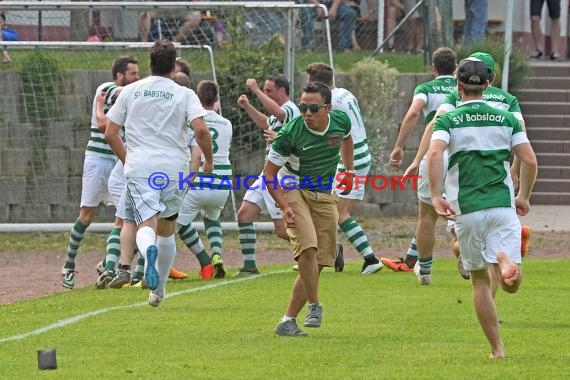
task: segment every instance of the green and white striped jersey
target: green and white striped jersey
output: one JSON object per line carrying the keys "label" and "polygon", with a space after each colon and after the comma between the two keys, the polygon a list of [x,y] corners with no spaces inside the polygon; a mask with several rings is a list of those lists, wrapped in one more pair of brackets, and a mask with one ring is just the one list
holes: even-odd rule
{"label": "green and white striped jersey", "polygon": [[[210,173],[203,173],[203,169],[201,165],[197,175],[193,180],[194,186],[199,188],[200,184],[212,184],[212,188],[217,189],[230,189],[231,185],[232,171],[229,156],[233,130],[231,122],[214,111],[210,110],[206,110],[206,116],[204,116],[204,120],[210,132],[212,140],[213,156],[213,171]],[[196,139],[192,138],[189,145],[191,148],[198,146]]]}
{"label": "green and white striped jersey", "polygon": [[510,171],[511,150],[515,146],[529,141],[520,124],[513,114],[494,107],[482,100],[476,100],[463,103],[454,110],[437,118],[434,125],[432,140],[442,140],[448,144],[449,160],[445,185],[446,197],[458,215],[495,207],[514,207],[514,189]]}
{"label": "green and white striped jersey", "polygon": [[340,158],[339,154],[342,141],[350,135],[351,123],[346,113],[338,110],[332,110],[329,114],[329,124],[326,130],[322,132],[316,132],[307,127],[302,116],[296,118],[282,128],[273,142],[268,156],[268,160],[279,166],[284,166],[291,154],[299,158],[299,177],[301,181],[308,180],[316,187],[323,189],[331,188]]}
{"label": "green and white striped jersey", "polygon": [[[334,88],[332,91],[332,109],[345,112],[349,117],[351,124],[351,133],[354,145],[354,169],[357,170],[370,166],[372,160],[367,143],[367,136],[363,120],[357,100],[351,92],[343,88]],[[345,171],[345,168],[340,161],[338,168],[339,171]]]}
{"label": "green and white striped jersey", "polygon": [[116,92],[119,88],[119,86],[113,82],[107,82],[102,84],[96,89],[95,96],[93,100],[90,136],[86,149],[85,155],[97,156],[110,159],[117,160],[116,156],[105,140],[104,132],[99,129],[97,125],[96,108],[97,107],[96,100],[99,94],[103,91],[106,92],[104,113],[106,114],[116,100]]}
{"label": "green and white striped jersey", "polygon": [[[489,86],[483,93],[483,99],[491,106],[495,108],[510,112],[520,121],[524,123],[524,121],[518,100],[515,96],[499,88],[493,86]],[[457,90],[447,96],[439,109],[445,112],[449,112],[453,110],[461,104],[461,97]]]}
{"label": "green and white striped jersey", "polygon": [[430,81],[419,84],[415,89],[413,99],[412,101],[420,98],[425,104],[423,108],[425,125],[429,124],[435,115],[439,107],[444,101],[447,95],[455,91],[457,91],[456,80],[453,75],[441,75]]}

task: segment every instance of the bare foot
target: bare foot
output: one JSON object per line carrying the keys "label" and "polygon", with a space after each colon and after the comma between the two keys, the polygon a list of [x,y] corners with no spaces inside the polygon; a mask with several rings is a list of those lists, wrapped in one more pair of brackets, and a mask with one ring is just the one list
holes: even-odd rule
{"label": "bare foot", "polygon": [[502,252],[497,255],[499,267],[501,271],[501,276],[503,280],[506,285],[511,286],[519,279],[520,272],[518,266],[510,259],[506,253]]}
{"label": "bare foot", "polygon": [[505,352],[503,351],[499,351],[495,352],[492,352],[489,357],[491,359],[501,359],[505,358]]}

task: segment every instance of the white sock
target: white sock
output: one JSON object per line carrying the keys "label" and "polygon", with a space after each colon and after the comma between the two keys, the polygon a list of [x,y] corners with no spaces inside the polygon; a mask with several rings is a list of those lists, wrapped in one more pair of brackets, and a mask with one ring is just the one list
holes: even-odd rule
{"label": "white sock", "polygon": [[136,237],[136,241],[139,251],[146,261],[147,259],[146,255],[148,247],[156,244],[156,233],[150,226],[145,226],[137,230]]}
{"label": "white sock", "polygon": [[157,268],[159,273],[159,285],[157,293],[160,295],[164,294],[166,282],[168,278],[170,270],[174,262],[177,253],[176,248],[176,244],[175,235],[172,235],[168,237],[163,237],[159,236],[157,240],[158,256],[157,264]]}
{"label": "white sock", "polygon": [[284,315],[282,319],[282,322],[286,322],[292,320],[296,319],[294,317],[290,317],[286,315]]}

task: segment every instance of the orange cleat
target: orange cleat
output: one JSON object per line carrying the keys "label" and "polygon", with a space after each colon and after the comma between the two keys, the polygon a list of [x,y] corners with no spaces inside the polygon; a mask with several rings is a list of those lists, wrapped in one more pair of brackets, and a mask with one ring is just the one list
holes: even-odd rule
{"label": "orange cleat", "polygon": [[523,225],[521,229],[521,257],[525,257],[529,248],[530,248],[532,231],[528,226]]}
{"label": "orange cleat", "polygon": [[203,280],[208,280],[212,278],[213,276],[214,268],[212,264],[211,263],[201,268],[199,272],[199,277]]}
{"label": "orange cleat", "polygon": [[186,279],[188,277],[187,273],[186,273],[179,271],[173,267],[170,270],[169,274],[169,278],[176,280],[182,279]]}
{"label": "orange cleat", "polygon": [[395,259],[391,259],[383,257],[381,257],[380,260],[383,265],[395,272],[413,272],[413,268],[408,267],[407,265],[402,258]]}

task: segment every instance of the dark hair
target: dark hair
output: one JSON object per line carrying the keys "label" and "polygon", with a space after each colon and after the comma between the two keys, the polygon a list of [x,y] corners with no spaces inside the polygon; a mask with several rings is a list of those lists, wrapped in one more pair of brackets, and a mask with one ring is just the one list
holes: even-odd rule
{"label": "dark hair", "polygon": [[203,106],[210,107],[216,103],[218,99],[218,86],[214,81],[210,80],[203,80],[198,83],[197,91],[197,95],[201,102]]}
{"label": "dark hair", "polygon": [[332,96],[331,90],[330,89],[325,83],[316,81],[315,82],[311,82],[307,84],[307,85],[303,90],[304,93],[320,93],[324,101],[324,104],[331,104]]}
{"label": "dark hair", "polygon": [[432,60],[433,64],[439,75],[453,75],[455,71],[456,67],[456,62],[457,58],[453,50],[449,48],[445,47],[440,47],[433,53]]}
{"label": "dark hair", "polygon": [[124,75],[128,69],[128,65],[131,64],[138,64],[138,60],[134,57],[129,55],[130,56],[121,56],[115,59],[112,64],[112,74],[113,80],[116,80],[119,73],[120,73]]}
{"label": "dark hair", "polygon": [[179,85],[185,87],[190,88],[191,84],[190,79],[185,73],[181,72],[176,72],[171,78],[172,80]]}
{"label": "dark hair", "polygon": [[168,75],[173,71],[175,63],[176,57],[176,50],[173,43],[167,40],[161,40],[154,43],[150,50],[150,70],[153,75]]}
{"label": "dark hair", "polygon": [[325,63],[319,62],[315,62],[308,65],[306,72],[310,76],[310,81],[321,82],[329,86],[333,85],[334,72],[331,66]]}
{"label": "dark hair", "polygon": [[183,58],[179,57],[177,59],[176,57],[175,65],[179,66],[180,67],[180,71],[190,77],[190,66]]}
{"label": "dark hair", "polygon": [[476,95],[482,93],[484,85],[487,84],[490,78],[490,73],[485,63],[478,59],[472,58],[468,58],[461,61],[457,70],[457,79],[462,85],[467,95]]}
{"label": "dark hair", "polygon": [[286,76],[282,74],[274,74],[267,77],[267,80],[274,82],[276,88],[284,88],[287,96],[289,96],[290,89],[290,85],[288,80]]}

